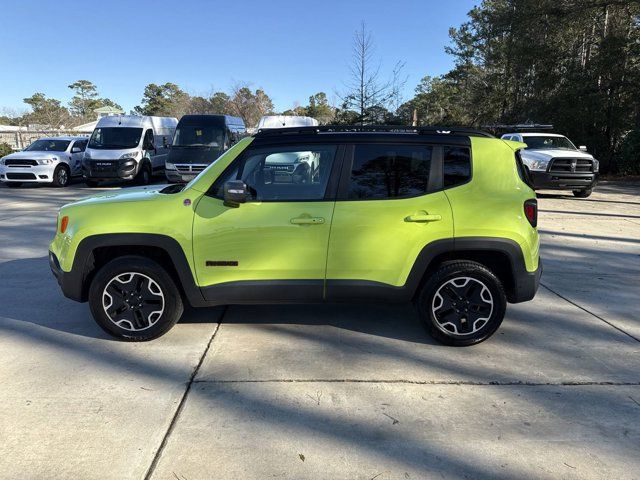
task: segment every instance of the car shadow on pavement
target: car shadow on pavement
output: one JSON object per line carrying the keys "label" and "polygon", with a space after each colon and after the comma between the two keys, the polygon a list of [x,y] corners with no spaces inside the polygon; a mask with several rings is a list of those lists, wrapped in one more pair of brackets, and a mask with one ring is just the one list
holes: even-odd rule
{"label": "car shadow on pavement", "polygon": [[[5,261],[0,264],[0,278],[6,279],[0,286],[0,317],[28,322],[63,332],[95,338],[113,339],[98,327],[92,317],[87,303],[79,303],[65,298],[50,271],[47,257]],[[294,323],[308,325],[327,325],[374,335],[421,343],[432,343],[411,305],[393,305],[315,304],[311,305],[292,305],[237,307],[231,308],[248,308],[250,312],[244,319],[250,318],[254,323]],[[219,323],[227,307],[195,308],[186,305],[180,324]]]}

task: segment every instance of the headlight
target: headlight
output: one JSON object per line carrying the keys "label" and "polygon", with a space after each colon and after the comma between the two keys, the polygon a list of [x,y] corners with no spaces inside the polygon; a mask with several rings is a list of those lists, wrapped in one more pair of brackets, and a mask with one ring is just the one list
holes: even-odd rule
{"label": "headlight", "polygon": [[58,160],[56,157],[52,157],[54,158],[46,159],[37,159],[38,164],[41,165],[48,165],[53,163]]}
{"label": "headlight", "polygon": [[5,160],[4,157],[2,158],[0,158],[0,165],[4,165],[5,164]]}
{"label": "headlight", "polygon": [[535,171],[546,171],[549,163],[550,159],[544,159],[542,160],[532,160],[528,162],[528,166],[530,170]]}
{"label": "headlight", "polygon": [[121,160],[128,159],[137,159],[139,152],[137,151],[133,152],[131,152],[123,154],[120,158]]}
{"label": "headlight", "polygon": [[593,161],[593,169],[594,173],[599,173],[599,161],[595,159]]}
{"label": "headlight", "polygon": [[166,162],[165,165],[165,169],[170,170],[176,170],[176,168],[174,164],[169,162]]}

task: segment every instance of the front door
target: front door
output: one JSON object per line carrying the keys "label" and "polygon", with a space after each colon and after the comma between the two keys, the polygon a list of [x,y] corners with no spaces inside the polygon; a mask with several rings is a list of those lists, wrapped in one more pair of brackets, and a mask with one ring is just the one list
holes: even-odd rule
{"label": "front door", "polygon": [[423,247],[438,240],[450,241],[453,237],[453,222],[451,208],[441,185],[442,171],[441,167],[442,147],[437,145],[372,143],[353,145],[348,149],[334,212],[327,264],[327,296],[329,300],[355,298],[361,294],[372,295],[396,291],[406,283],[412,268]]}
{"label": "front door", "polygon": [[[334,145],[293,145],[274,147],[251,147],[231,164],[197,205],[193,231],[194,257],[198,282],[207,300],[222,303],[244,303],[256,298],[268,298],[272,301],[321,301],[323,294],[329,236],[333,212],[337,171],[333,172],[339,148]],[[244,180],[250,195],[250,200],[236,208],[223,205],[223,184],[230,180]]]}
{"label": "front door", "polygon": [[[81,174],[81,165],[84,154],[87,144],[88,140],[76,140],[71,148],[71,158],[70,163],[71,175],[73,176]],[[81,151],[73,151],[77,149]]]}

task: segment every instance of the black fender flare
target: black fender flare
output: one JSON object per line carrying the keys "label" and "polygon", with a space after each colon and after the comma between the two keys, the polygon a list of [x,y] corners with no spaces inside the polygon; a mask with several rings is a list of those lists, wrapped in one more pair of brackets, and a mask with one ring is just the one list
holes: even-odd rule
{"label": "black fender flare", "polygon": [[66,296],[78,301],[86,301],[88,289],[87,281],[89,273],[93,270],[93,252],[99,247],[128,247],[132,246],[153,247],[161,249],[167,253],[178,276],[176,282],[180,284],[191,306],[202,306],[206,305],[200,289],[196,284],[184,251],[180,245],[174,238],[160,234],[134,233],[115,233],[113,234],[101,234],[89,236],[81,240],[76,250],[71,271],[64,273],[64,283],[63,290]]}

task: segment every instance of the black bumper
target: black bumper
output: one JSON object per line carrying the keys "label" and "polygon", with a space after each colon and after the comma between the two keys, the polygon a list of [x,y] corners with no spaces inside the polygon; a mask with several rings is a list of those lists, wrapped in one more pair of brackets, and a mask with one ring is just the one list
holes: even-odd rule
{"label": "black bumper", "polygon": [[513,288],[508,293],[508,301],[511,303],[516,303],[525,302],[533,299],[538,289],[543,270],[542,260],[539,258],[537,271],[529,272],[522,268],[514,270],[514,283]]}
{"label": "black bumper", "polygon": [[530,176],[532,180],[535,189],[565,189],[576,190],[591,189],[595,187],[598,177],[598,173],[564,173],[529,171]]}
{"label": "black bumper", "polygon": [[125,180],[133,180],[136,176],[138,172],[138,162],[132,158],[125,160],[119,160],[107,161],[91,160],[83,163],[82,168],[84,178],[97,181],[100,180],[112,180],[116,179]]}
{"label": "black bumper", "polygon": [[73,271],[69,272],[64,272],[61,268],[58,260],[56,256],[53,252],[49,252],[49,262],[51,270],[59,285],[63,293],[66,297],[79,302],[85,301],[82,294],[82,279],[78,279],[76,275]]}
{"label": "black bumper", "polygon": [[175,170],[165,170],[165,174],[168,181],[174,183],[187,183],[197,176],[198,173],[183,174]]}

